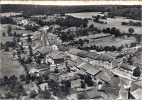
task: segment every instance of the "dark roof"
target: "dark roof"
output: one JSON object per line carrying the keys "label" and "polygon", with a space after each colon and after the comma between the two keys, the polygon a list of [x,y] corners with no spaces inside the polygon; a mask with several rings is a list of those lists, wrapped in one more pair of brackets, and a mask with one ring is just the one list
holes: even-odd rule
{"label": "dark roof", "polygon": [[73,48],[68,51],[70,54],[71,54],[75,55],[80,52],[82,51],[79,49],[78,49]]}
{"label": "dark roof", "polygon": [[97,59],[101,56],[99,54],[95,53],[89,52],[86,56],[92,59]]}
{"label": "dark roof", "polygon": [[51,51],[51,49],[46,47],[43,47],[37,51],[43,54],[50,53]]}
{"label": "dark roof", "polygon": [[135,69],[137,67],[123,63],[120,65],[121,68],[126,69],[131,71]]}
{"label": "dark roof", "polygon": [[119,89],[121,88],[118,87],[114,88],[108,85],[109,84],[105,84],[102,86],[102,90],[103,90],[107,93],[109,97],[114,99],[118,97],[117,96],[119,95]]}
{"label": "dark roof", "polygon": [[99,60],[111,62],[115,59],[114,58],[106,54],[102,54],[98,59]]}
{"label": "dark roof", "polygon": [[86,94],[89,99],[94,99],[92,98],[100,97],[100,96],[99,92],[95,89],[91,89],[93,90],[86,91]]}
{"label": "dark roof", "polygon": [[69,50],[69,47],[65,46],[59,46],[59,50],[61,51],[65,51],[64,52]]}
{"label": "dark roof", "polygon": [[78,54],[77,52],[77,56],[79,56],[85,58],[87,56],[88,52],[89,51],[85,51],[84,50],[80,51]]}

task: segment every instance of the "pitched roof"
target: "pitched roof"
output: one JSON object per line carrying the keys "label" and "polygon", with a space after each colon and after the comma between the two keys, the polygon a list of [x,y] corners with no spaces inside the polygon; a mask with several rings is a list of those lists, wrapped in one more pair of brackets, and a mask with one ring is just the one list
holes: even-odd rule
{"label": "pitched roof", "polygon": [[52,52],[47,55],[53,59],[61,59],[62,58],[63,60],[63,57],[57,53],[56,52]]}
{"label": "pitched roof", "polygon": [[99,92],[95,89],[91,89],[93,90],[86,91],[86,95],[87,95],[89,99],[94,99],[92,98],[100,97],[100,96]]}
{"label": "pitched roof", "polygon": [[131,82],[138,86],[142,88],[142,80],[137,81]]}
{"label": "pitched roof", "polygon": [[99,54],[95,53],[89,52],[86,56],[92,59],[97,59],[101,56]]}
{"label": "pitched roof", "polygon": [[75,55],[80,52],[82,51],[79,49],[78,49],[73,48],[69,50],[68,53]]}
{"label": "pitched roof", "polygon": [[[94,66],[92,65],[87,63],[83,63],[81,66],[77,66],[80,68],[86,71],[90,68]],[[89,70],[89,72],[90,72],[90,71]]]}
{"label": "pitched roof", "polygon": [[79,56],[85,58],[87,56],[88,52],[88,51],[83,50],[81,51],[78,53],[77,52],[77,56]]}
{"label": "pitched roof", "polygon": [[99,71],[94,77],[94,78],[98,79],[105,73],[103,71]]}
{"label": "pitched roof", "polygon": [[106,54],[102,54],[98,59],[103,61],[107,61],[110,62],[114,60],[114,58]]}
{"label": "pitched roof", "polygon": [[92,68],[88,68],[86,72],[92,75],[94,75],[98,73],[99,73],[100,69],[98,68],[90,67]]}
{"label": "pitched roof", "polygon": [[107,93],[109,97],[114,99],[117,98],[118,94],[119,94],[119,90],[120,88],[119,87],[115,88],[112,87],[107,84],[105,84],[102,86],[102,90],[103,90]]}
{"label": "pitched roof", "polygon": [[73,60],[76,62],[75,66],[77,66],[84,62],[84,61],[78,58]]}
{"label": "pitched roof", "polygon": [[76,62],[75,62],[71,60],[67,60],[67,64],[71,66],[75,66]]}
{"label": "pitched roof", "polygon": [[142,99],[142,95],[141,92],[142,94],[142,89],[140,88],[139,88],[134,91],[130,93],[136,98],[134,99],[138,99],[136,100],[141,99]]}
{"label": "pitched roof", "polygon": [[37,51],[39,51],[39,52],[43,54],[51,52],[51,49],[47,47],[43,47]]}
{"label": "pitched roof", "polygon": [[59,50],[61,51],[65,51],[64,52],[69,50],[69,47],[65,46],[59,46]]}
{"label": "pitched roof", "polygon": [[135,69],[137,67],[123,63],[121,63],[120,67],[124,69],[130,70],[131,71]]}

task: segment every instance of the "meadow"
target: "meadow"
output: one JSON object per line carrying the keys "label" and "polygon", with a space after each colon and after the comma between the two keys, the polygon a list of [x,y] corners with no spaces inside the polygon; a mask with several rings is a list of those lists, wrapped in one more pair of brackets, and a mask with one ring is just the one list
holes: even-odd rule
{"label": "meadow", "polygon": [[[131,21],[136,22],[136,21],[140,22],[140,20],[127,19],[122,17],[117,17],[115,18],[107,18],[107,20],[105,19],[99,19],[102,21],[107,22],[107,24],[102,24],[94,22],[92,21],[94,20],[89,20],[88,26],[92,24],[96,27],[100,28],[101,29],[106,28],[110,27],[108,28],[115,27],[121,31],[122,32],[128,32],[129,27],[130,28],[134,28],[135,32],[133,33],[142,34],[141,31],[141,27],[133,26],[127,26],[121,25],[121,22],[127,22]],[[89,18],[93,19],[92,16],[93,14],[93,16],[100,15],[104,15],[99,13],[101,12],[86,12],[84,13],[68,13],[65,15],[69,15],[80,18]],[[104,13],[107,14],[107,12]]]}
{"label": "meadow", "polygon": [[0,71],[1,77],[0,75],[1,78],[6,75],[9,76],[15,75],[18,76],[22,74],[25,74],[25,72],[23,68],[18,61],[15,61],[11,59],[12,53],[11,51],[7,52],[2,52],[0,53],[1,59],[1,67]]}
{"label": "meadow", "polygon": [[13,16],[17,15],[21,15],[22,13],[10,12],[6,12],[8,13],[1,13],[1,16],[5,16],[8,17],[12,15]]}

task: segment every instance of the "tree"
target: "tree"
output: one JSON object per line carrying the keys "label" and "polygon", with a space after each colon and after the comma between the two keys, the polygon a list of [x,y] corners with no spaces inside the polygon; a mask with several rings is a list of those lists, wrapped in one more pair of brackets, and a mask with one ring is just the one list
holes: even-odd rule
{"label": "tree", "polygon": [[133,76],[138,77],[142,76],[141,75],[141,71],[140,67],[137,67],[134,69]]}
{"label": "tree", "polygon": [[43,91],[41,91],[38,96],[40,99],[50,99],[51,97],[51,93],[47,90]]}
{"label": "tree", "polygon": [[13,35],[15,38],[17,35],[17,33],[15,31]]}
{"label": "tree", "polygon": [[77,99],[81,99],[79,100],[84,99],[88,99],[85,97],[87,96],[82,93],[81,93],[77,95]]}
{"label": "tree", "polygon": [[59,70],[55,68],[54,71],[54,73],[59,73]]}
{"label": "tree", "polygon": [[19,76],[22,83],[23,80],[24,82],[25,80],[25,75],[21,75]]}
{"label": "tree", "polygon": [[12,26],[10,25],[8,25],[7,28],[7,33],[10,34],[12,30]]}
{"label": "tree", "polygon": [[9,48],[6,44],[4,47],[4,51],[7,51],[5,52],[9,51]]}
{"label": "tree", "polygon": [[131,35],[134,31],[134,29],[133,28],[129,28],[128,31]]}
{"label": "tree", "polygon": [[11,93],[12,92],[8,92],[5,94],[5,98],[8,99],[12,99],[13,97]]}
{"label": "tree", "polygon": [[30,97],[33,98],[37,95],[35,90],[32,90],[30,93]]}
{"label": "tree", "polygon": [[94,28],[94,25],[92,24],[88,27],[90,28]]}
{"label": "tree", "polygon": [[82,80],[81,82],[81,88],[85,88],[86,86],[86,85]]}
{"label": "tree", "polygon": [[3,33],[3,37],[5,37],[6,36],[4,31]]}
{"label": "tree", "polygon": [[92,82],[92,77],[90,75],[86,75],[84,81],[88,86],[93,86],[94,84],[93,80]]}

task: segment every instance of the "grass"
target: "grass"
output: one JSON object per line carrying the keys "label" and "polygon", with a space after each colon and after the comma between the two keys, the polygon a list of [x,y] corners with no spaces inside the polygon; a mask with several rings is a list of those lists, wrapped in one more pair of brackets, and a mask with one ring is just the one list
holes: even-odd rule
{"label": "grass", "polygon": [[8,13],[1,13],[1,16],[4,16],[9,17],[11,15],[18,15],[22,13],[10,12],[6,12]]}
{"label": "grass", "polygon": [[[89,20],[88,26],[92,24],[96,27],[100,28],[101,29],[106,28],[110,27],[108,28],[115,27],[117,28],[120,29],[121,32],[128,32],[129,27],[130,28],[134,28],[135,32],[133,33],[142,34],[141,31],[141,27],[131,26],[120,25],[122,24],[120,23],[124,21],[125,22],[134,21],[135,22],[140,20],[125,19],[120,17],[118,18],[107,18],[107,20],[103,19],[99,19],[105,22],[107,22],[107,24],[102,24],[96,23],[91,20]],[[92,15],[96,16],[97,14],[98,16],[99,12],[87,12],[83,13],[69,13],[65,15],[71,15],[75,17],[82,18],[91,18],[92,20]]]}
{"label": "grass", "polygon": [[15,61],[11,59],[12,52],[8,51],[10,52],[1,52],[1,56],[0,54],[1,58],[1,70],[0,68],[1,72],[1,77],[6,76],[4,75],[11,76],[13,75],[18,76],[22,74],[25,74],[25,72],[23,68],[18,61]]}

